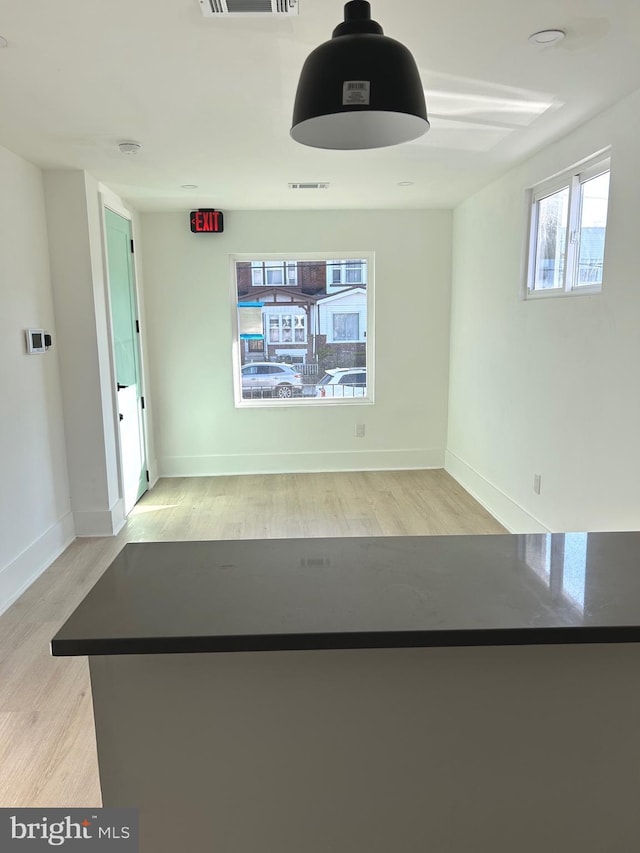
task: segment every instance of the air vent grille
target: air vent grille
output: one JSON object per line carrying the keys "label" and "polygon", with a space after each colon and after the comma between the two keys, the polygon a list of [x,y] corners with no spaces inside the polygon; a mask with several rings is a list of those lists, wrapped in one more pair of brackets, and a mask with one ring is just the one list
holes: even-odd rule
{"label": "air vent grille", "polygon": [[289,16],[298,14],[298,0],[198,0],[204,17],[225,16],[274,16],[282,15]]}
{"label": "air vent grille", "polygon": [[330,183],[326,182],[295,182],[287,184],[290,189],[306,189],[313,190],[324,189],[328,189]]}

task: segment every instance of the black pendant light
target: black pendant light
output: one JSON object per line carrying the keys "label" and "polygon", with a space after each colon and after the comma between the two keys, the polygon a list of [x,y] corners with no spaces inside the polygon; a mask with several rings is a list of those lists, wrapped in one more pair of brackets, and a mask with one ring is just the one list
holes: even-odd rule
{"label": "black pendant light", "polygon": [[310,54],[302,69],[295,101],[291,136],[296,141],[309,146],[328,149],[361,149],[383,147],[409,141],[423,135],[429,128],[424,93],[415,60],[409,50],[399,42],[384,35],[381,25],[371,19],[370,3],[365,0],[353,0],[344,6],[345,20],[334,29],[331,40],[321,45]]}

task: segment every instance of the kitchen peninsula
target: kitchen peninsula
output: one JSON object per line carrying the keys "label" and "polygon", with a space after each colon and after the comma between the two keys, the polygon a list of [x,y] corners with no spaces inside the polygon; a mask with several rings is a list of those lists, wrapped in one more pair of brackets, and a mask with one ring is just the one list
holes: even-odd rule
{"label": "kitchen peninsula", "polygon": [[127,545],[52,641],[52,654],[89,656],[103,805],[140,809],[140,853],[396,853],[508,853],[632,851],[640,837],[637,803],[640,785],[640,533],[547,534],[139,543]]}

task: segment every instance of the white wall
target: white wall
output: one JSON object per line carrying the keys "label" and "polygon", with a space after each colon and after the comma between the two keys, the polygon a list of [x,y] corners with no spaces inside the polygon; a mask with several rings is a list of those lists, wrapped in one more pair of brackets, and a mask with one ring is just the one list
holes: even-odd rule
{"label": "white wall", "polygon": [[[640,525],[640,301],[638,239],[640,219],[640,176],[637,141],[640,128],[640,92],[635,93],[460,205],[455,211],[451,346],[451,377],[447,468],[512,530],[588,530],[637,529]],[[612,171],[603,292],[599,295],[524,301],[521,297],[521,260],[526,227],[525,188],[574,164],[608,145],[612,145]],[[541,495],[533,494],[534,472],[542,475]]]}
{"label": "white wall", "polygon": [[[187,212],[141,215],[149,360],[159,471],[162,476],[257,472],[442,467],[446,432],[450,281],[451,213],[446,211],[356,211],[226,212],[223,235],[191,235]],[[229,253],[312,252],[375,252],[375,405],[364,407],[283,407],[253,410],[234,408],[231,370],[232,310]],[[355,422],[366,424],[366,438],[354,438]]]}
{"label": "white wall", "polygon": [[[40,170],[4,149],[0,148],[0,331],[0,387],[2,391],[0,426],[0,613],[73,539],[73,524],[70,510],[58,358],[58,336],[53,312],[42,176]],[[27,355],[24,332],[28,327],[45,329],[53,335],[53,348],[43,355]]]}
{"label": "white wall", "polygon": [[101,214],[98,183],[90,176],[79,170],[45,171],[44,178],[46,207],[50,241],[51,270],[55,309],[58,328],[69,480],[75,528],[78,535],[111,535],[124,523],[124,508],[120,493],[117,453],[115,390],[110,354],[110,337],[101,230]]}

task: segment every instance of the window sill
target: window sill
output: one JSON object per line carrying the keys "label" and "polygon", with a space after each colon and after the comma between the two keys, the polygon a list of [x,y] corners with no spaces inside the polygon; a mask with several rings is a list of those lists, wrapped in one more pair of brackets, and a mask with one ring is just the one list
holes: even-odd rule
{"label": "window sill", "polygon": [[561,289],[554,289],[534,291],[526,290],[524,297],[525,301],[531,301],[543,299],[555,299],[563,297],[577,297],[581,296],[594,295],[602,293],[602,286],[584,286],[568,291]]}
{"label": "window sill", "polygon": [[245,399],[239,400],[235,399],[235,408],[240,409],[289,408],[319,407],[344,406],[366,406],[374,404],[374,400],[369,397],[364,398],[360,397],[333,398],[329,397],[296,397],[288,399],[269,399],[251,400]]}

